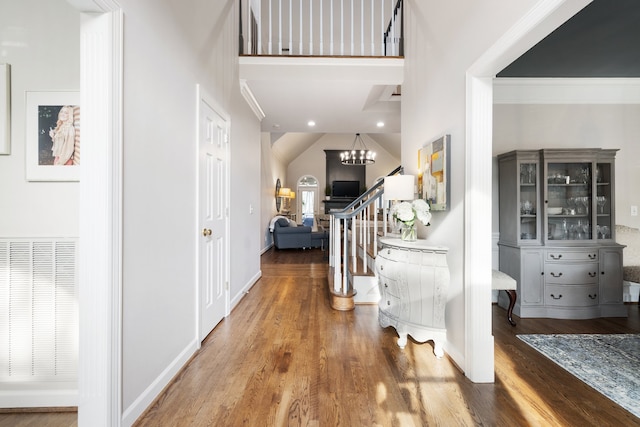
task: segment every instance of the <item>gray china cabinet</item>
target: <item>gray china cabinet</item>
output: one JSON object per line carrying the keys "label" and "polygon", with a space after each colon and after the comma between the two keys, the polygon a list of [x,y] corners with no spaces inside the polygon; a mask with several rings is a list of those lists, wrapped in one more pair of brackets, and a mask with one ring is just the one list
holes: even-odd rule
{"label": "gray china cabinet", "polygon": [[[500,270],[516,279],[518,296],[513,312],[521,318],[538,317],[573,319],[626,316],[626,310],[623,304],[622,255],[623,246],[615,243],[615,203],[614,170],[616,149],[544,149],[511,151],[498,156],[499,172],[499,211],[500,237],[499,242]],[[499,301],[500,306],[508,306],[508,300],[501,295]]]}

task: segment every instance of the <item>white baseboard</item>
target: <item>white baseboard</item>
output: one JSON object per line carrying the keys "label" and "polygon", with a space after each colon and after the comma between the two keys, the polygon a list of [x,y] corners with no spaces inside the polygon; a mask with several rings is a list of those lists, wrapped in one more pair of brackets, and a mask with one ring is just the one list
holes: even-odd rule
{"label": "white baseboard", "polygon": [[126,427],[130,427],[147,409],[160,394],[169,383],[173,380],[175,376],[185,365],[195,353],[198,349],[198,344],[197,340],[193,340],[183,350],[165,369],[123,413],[121,426]]}
{"label": "white baseboard", "polygon": [[249,281],[242,289],[230,302],[230,311],[232,311],[240,301],[249,291],[261,277],[262,273],[260,269]]}
{"label": "white baseboard", "polygon": [[15,408],[78,407],[78,395],[77,384],[68,384],[66,388],[53,388],[55,387],[61,387],[55,383],[44,384],[39,388],[37,383],[22,383],[9,385],[3,384],[0,393],[0,408]]}

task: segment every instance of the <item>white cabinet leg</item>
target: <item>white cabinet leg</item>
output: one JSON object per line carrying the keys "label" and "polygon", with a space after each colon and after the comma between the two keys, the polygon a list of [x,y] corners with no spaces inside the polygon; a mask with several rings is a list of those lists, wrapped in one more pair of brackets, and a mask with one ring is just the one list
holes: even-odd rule
{"label": "white cabinet leg", "polygon": [[400,348],[404,349],[407,343],[407,333],[401,333],[403,334],[399,334],[399,339],[398,337],[397,343]]}

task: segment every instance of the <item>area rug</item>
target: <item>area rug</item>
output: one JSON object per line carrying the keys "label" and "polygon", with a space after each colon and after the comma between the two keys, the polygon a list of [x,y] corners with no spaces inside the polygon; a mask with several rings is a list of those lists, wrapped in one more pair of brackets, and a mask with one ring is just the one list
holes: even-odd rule
{"label": "area rug", "polygon": [[531,334],[529,335],[517,335],[520,339],[593,388],[636,416],[640,418],[640,334]]}

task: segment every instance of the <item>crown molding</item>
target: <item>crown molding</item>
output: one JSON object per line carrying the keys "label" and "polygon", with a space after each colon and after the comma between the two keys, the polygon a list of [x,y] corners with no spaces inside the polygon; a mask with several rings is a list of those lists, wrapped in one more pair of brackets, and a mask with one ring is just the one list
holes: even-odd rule
{"label": "crown molding", "polygon": [[265,114],[247,83],[245,79],[240,79],[240,87],[241,93],[247,103],[260,122],[265,118]]}
{"label": "crown molding", "polygon": [[494,104],[640,104],[640,78],[495,78],[494,83]]}

